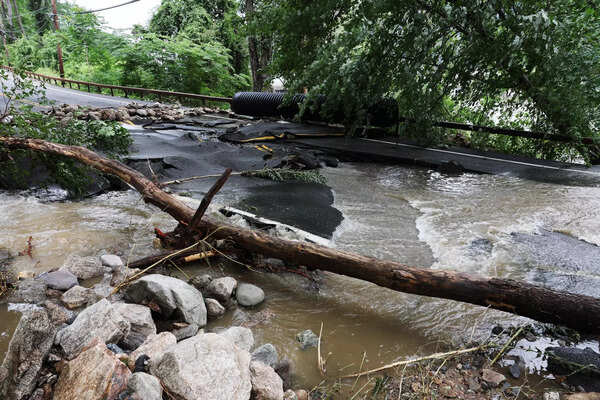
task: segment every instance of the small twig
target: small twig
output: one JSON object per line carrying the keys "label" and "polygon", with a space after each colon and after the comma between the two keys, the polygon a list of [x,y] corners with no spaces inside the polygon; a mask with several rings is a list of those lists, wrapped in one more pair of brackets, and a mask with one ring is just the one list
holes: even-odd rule
{"label": "small twig", "polygon": [[187,273],[180,268],[177,264],[172,261],[174,260],[169,260],[170,263],[184,275],[185,275],[186,279],[187,277],[188,282],[191,278]]}
{"label": "small twig", "polygon": [[358,394],[360,394],[365,387],[369,384],[370,384],[373,379],[374,378],[370,378],[354,395],[350,398],[350,400],[354,400]]}
{"label": "small twig", "polygon": [[323,327],[323,322],[321,322],[320,331],[318,340],[317,353],[317,363],[320,374],[324,377],[326,377],[326,372],[324,362],[321,356],[321,343]]}
{"label": "small twig", "polygon": [[523,327],[522,327],[517,330],[517,331],[508,341],[503,347],[490,364],[490,367],[494,365],[494,364],[504,353],[510,345],[515,338],[523,331]]}
{"label": "small twig", "polygon": [[167,389],[163,382],[161,381],[159,381],[162,388],[165,394],[172,400],[176,400],[175,396],[170,393]]}
{"label": "small twig", "polygon": [[195,261],[202,260],[206,258],[211,257],[216,255],[216,251],[209,251],[205,252],[202,252],[191,255],[184,258],[184,261],[189,263]]}
{"label": "small twig", "polygon": [[167,255],[163,258],[159,260],[143,270],[128,278],[114,289],[111,294],[116,294],[123,286],[127,286],[131,282],[148,271],[161,263],[170,259],[178,255],[199,245],[203,241],[200,241],[188,247],[172,253]]}
{"label": "small twig", "polygon": [[405,365],[427,360],[434,359],[439,359],[458,355],[476,351],[482,349],[482,346],[479,346],[470,348],[443,353],[437,353],[427,356],[411,360],[407,360],[393,363],[374,369],[344,376],[341,377],[341,379],[348,378],[359,377],[403,365]]}
{"label": "small twig", "polygon": [[359,376],[360,378],[360,373],[362,370],[363,365],[366,357],[366,352],[363,352],[363,354],[361,362],[359,369],[359,373],[356,377],[356,379],[352,387],[352,391],[358,382]]}
{"label": "small twig", "polygon": [[[184,182],[195,180],[210,178],[217,178],[223,175],[202,175],[200,176],[195,176],[184,178],[177,179],[169,181],[162,182],[160,185],[162,187],[174,184],[180,184]],[[243,172],[233,172],[229,175],[241,175],[245,172],[249,171],[245,171]]]}

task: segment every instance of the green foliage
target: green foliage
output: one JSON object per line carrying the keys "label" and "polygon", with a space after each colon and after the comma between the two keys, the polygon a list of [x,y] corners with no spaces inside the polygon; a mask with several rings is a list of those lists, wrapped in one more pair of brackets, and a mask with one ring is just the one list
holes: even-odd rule
{"label": "green foliage", "polygon": [[61,44],[66,76],[75,79],[108,84],[142,86],[150,88],[214,95],[230,96],[236,91],[249,88],[248,62],[245,50],[245,37],[240,33],[243,28],[243,20],[237,13],[237,2],[231,0],[206,2],[211,12],[206,11],[200,3],[181,0],[165,0],[152,20],[149,31],[141,27],[136,27],[131,35],[108,33],[101,18],[94,14],[76,14],[81,8],[66,3],[58,3],[61,20],[61,30],[57,32],[34,20],[41,13],[48,21],[50,11],[45,11],[49,4],[47,0],[30,0],[29,9],[22,7],[24,20],[27,30],[38,32],[17,38],[8,45],[10,60],[2,53],[3,61],[19,68],[56,75],[58,68],[56,50],[57,44]]}
{"label": "green foliage", "polygon": [[161,5],[151,19],[149,28],[150,32],[173,38],[182,35],[197,44],[201,44],[212,41],[217,41],[227,48],[231,57],[231,63],[235,74],[248,74],[248,55],[243,18],[239,14],[239,5],[237,0],[163,0]]}
{"label": "green foliage", "polygon": [[[92,121],[86,122],[75,119],[61,122],[50,116],[34,111],[32,107],[23,101],[30,97],[43,95],[43,90],[34,86],[30,80],[18,74],[10,75],[5,72],[0,72],[0,90],[4,94],[5,104],[0,115],[5,122],[0,131],[0,135],[39,139],[69,145],[83,146],[100,152],[114,159],[127,154],[132,141],[127,130],[115,122]],[[0,181],[14,188],[27,188],[26,183],[31,173],[28,168],[21,168],[28,165],[32,169],[43,165],[49,173],[46,183],[57,183],[76,197],[82,195],[90,180],[90,169],[70,159],[52,155],[20,150],[0,154],[0,177]]]}
{"label": "green foliage", "polygon": [[326,177],[320,174],[318,170],[294,170],[286,168],[265,168],[260,170],[244,171],[241,175],[255,177],[277,181],[290,181],[290,180],[308,183],[325,184],[327,181]]}
{"label": "green foliage", "polygon": [[228,53],[224,46],[217,42],[209,42],[199,45],[182,36],[178,36],[174,39],[169,39],[150,33],[139,36],[132,47],[125,49],[123,70],[125,71],[122,81],[126,85],[146,87],[156,87],[169,90],[218,95],[231,95],[236,91],[249,85],[248,75],[232,74]]}
{"label": "green foliage", "polygon": [[[397,99],[402,114],[418,121],[406,129],[414,135],[429,140],[441,137],[442,131],[433,131],[428,123],[433,120],[464,120],[476,123],[486,122],[506,126],[516,126],[574,137],[597,136],[600,123],[600,17],[598,9],[581,0],[570,0],[513,2],[505,0],[449,1],[417,0],[380,0],[357,2],[349,0],[327,0],[311,3],[294,0],[266,0],[255,29],[274,33],[276,47],[273,71],[283,76],[292,90],[309,89],[309,93],[327,94],[325,113],[343,109],[348,126],[366,122],[366,109],[381,97],[391,96]],[[576,146],[582,156],[589,160],[588,149]]]}

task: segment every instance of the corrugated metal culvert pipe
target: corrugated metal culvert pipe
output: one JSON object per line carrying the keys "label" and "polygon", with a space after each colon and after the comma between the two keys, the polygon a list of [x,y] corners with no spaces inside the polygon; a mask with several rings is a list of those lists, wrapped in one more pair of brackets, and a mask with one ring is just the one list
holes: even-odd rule
{"label": "corrugated metal culvert pipe", "polygon": [[[236,114],[260,117],[282,117],[285,119],[292,119],[299,111],[299,106],[305,99],[305,95],[301,94],[294,95],[291,103],[283,105],[286,94],[281,93],[259,92],[239,92],[234,95],[231,105],[232,109]],[[376,126],[388,126],[395,125],[398,121],[398,107],[396,101],[392,99],[383,99],[372,107],[369,111],[370,119],[368,124]],[[306,112],[303,116],[304,120],[322,121],[333,123],[338,123],[343,122],[343,113],[341,110],[334,114],[333,120],[326,120],[320,116],[319,112]],[[323,95],[318,103],[322,103],[325,98]]]}

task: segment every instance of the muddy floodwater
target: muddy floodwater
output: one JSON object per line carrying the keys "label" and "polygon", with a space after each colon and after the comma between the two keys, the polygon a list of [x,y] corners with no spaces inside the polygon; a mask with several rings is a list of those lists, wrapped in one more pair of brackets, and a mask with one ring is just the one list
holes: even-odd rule
{"label": "muddy floodwater", "polygon": [[[555,185],[502,176],[467,174],[452,176],[421,168],[352,163],[322,170],[335,194],[334,206],[344,214],[344,220],[334,233],[333,244],[336,248],[425,268],[446,269],[523,280],[563,290],[600,297],[600,261],[572,251],[572,242],[593,250],[600,241],[600,188]],[[203,265],[186,267],[186,274],[211,273],[215,275],[231,275],[241,280],[258,284],[267,293],[267,300],[259,309],[230,311],[224,318],[209,325],[208,329],[217,329],[234,324],[242,324],[253,329],[256,344],[273,343],[281,355],[293,362],[297,385],[311,389],[323,380],[316,367],[316,350],[299,350],[295,334],[310,328],[317,334],[323,322],[323,352],[329,376],[355,372],[363,362],[363,369],[373,368],[410,356],[432,352],[450,343],[485,338],[495,324],[516,324],[527,320],[512,315],[456,302],[397,293],[365,282],[324,273],[317,289],[296,275],[274,275],[243,270],[237,266]],[[134,259],[152,252],[153,227],[169,230],[174,224],[170,217],[142,203],[138,194],[130,191],[106,194],[79,202],[45,202],[11,193],[0,194],[0,247],[15,253],[25,247],[28,237],[32,235],[33,257],[16,257],[16,270],[42,271],[61,266],[68,254],[97,255],[100,249]],[[0,357],[4,354],[10,335],[19,317],[4,305],[0,307]],[[233,204],[240,199],[216,198],[222,204]]]}

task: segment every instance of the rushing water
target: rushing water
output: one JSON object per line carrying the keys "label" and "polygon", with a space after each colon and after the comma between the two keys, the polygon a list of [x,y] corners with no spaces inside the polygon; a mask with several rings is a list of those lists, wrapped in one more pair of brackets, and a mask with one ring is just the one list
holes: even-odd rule
{"label": "rushing water", "polygon": [[[516,240],[514,233],[534,234],[544,230],[557,230],[599,245],[600,188],[570,187],[540,183],[504,176],[465,174],[453,177],[425,169],[371,164],[344,164],[341,168],[323,170],[335,194],[335,206],[343,212],[345,219],[334,235],[334,244],[337,248],[426,268],[446,269],[533,281],[553,273],[559,278],[546,280],[561,289],[573,289],[560,286],[582,271],[563,270],[537,258]],[[329,354],[328,373],[334,376],[355,371],[363,364],[363,369],[374,368],[407,356],[436,350],[439,343],[484,336],[495,323],[517,323],[523,319],[508,314],[466,304],[399,293],[357,280],[324,273],[317,291],[296,275],[275,275],[242,270],[237,266],[204,265],[185,269],[188,274],[211,272],[214,276],[232,275],[242,280],[257,283],[266,290],[268,300],[257,310],[230,311],[224,318],[209,325],[208,329],[219,329],[232,323],[250,326],[258,344],[272,342],[282,355],[294,363],[298,384],[308,387],[316,386],[322,379],[317,370],[315,350],[301,351],[295,341],[295,334],[307,328],[318,333],[323,322],[323,356]],[[0,225],[3,229],[0,245],[15,253],[25,247],[28,237],[32,235],[33,257],[16,257],[15,269],[41,271],[61,266],[68,254],[96,255],[103,251],[116,252],[133,259],[152,252],[152,230],[155,226],[167,230],[173,226],[172,218],[143,204],[135,192],[117,192],[78,202],[43,203],[33,198],[0,193]],[[18,318],[4,307],[0,309],[0,356]],[[597,272],[587,270],[583,279],[592,283],[584,286],[589,295],[599,296],[596,283],[600,277]],[[222,203],[240,200],[220,198]]]}

